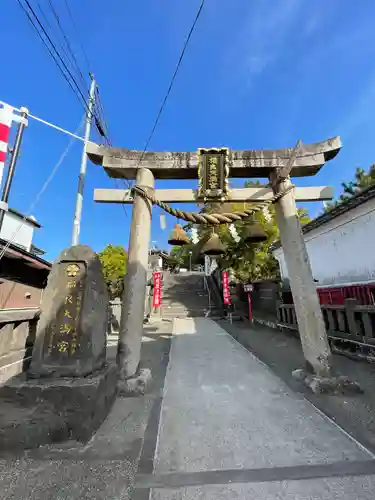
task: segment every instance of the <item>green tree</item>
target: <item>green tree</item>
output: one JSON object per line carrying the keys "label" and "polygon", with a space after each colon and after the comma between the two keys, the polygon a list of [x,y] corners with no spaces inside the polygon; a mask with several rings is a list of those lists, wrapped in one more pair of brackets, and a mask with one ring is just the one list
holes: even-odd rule
{"label": "green tree", "polygon": [[348,201],[351,197],[355,195],[374,184],[375,184],[375,164],[372,164],[367,171],[361,168],[357,168],[354,175],[354,179],[348,182],[344,182],[341,184],[342,188],[342,192],[337,199],[325,204],[324,212],[327,212],[331,210],[342,203]]}
{"label": "green tree", "polygon": [[170,252],[170,257],[169,261],[172,266],[177,266],[189,269],[190,265],[190,261],[193,264],[204,264],[204,258],[197,250],[196,245],[191,243],[181,246],[173,246]]}
{"label": "green tree", "polygon": [[[279,268],[278,263],[271,253],[270,246],[279,239],[279,233],[275,213],[274,205],[269,205],[265,210],[257,212],[253,218],[254,222],[260,224],[267,236],[267,241],[257,244],[245,243],[242,237],[238,243],[236,243],[230,233],[228,225],[224,224],[215,229],[220,236],[220,238],[227,247],[226,253],[217,261],[222,268],[232,268],[238,280],[244,282],[274,277],[278,277],[279,273]],[[227,203],[219,204],[215,203],[206,205],[204,210],[207,212],[231,212],[240,211],[251,206],[243,203]],[[309,222],[310,218],[305,208],[298,208],[298,217],[302,225]],[[212,232],[212,227],[200,226],[199,233],[202,241],[206,241]],[[244,235],[245,228],[249,224],[249,220],[235,222],[235,227],[240,237]],[[245,181],[245,187],[257,187],[268,186],[268,184],[263,184],[258,180],[254,181]]]}
{"label": "green tree", "polygon": [[[222,242],[226,245],[226,251],[224,255],[216,260],[222,268],[232,268],[237,279],[244,282],[251,280],[264,279],[278,276],[279,272],[278,263],[271,253],[270,248],[273,243],[279,239],[279,234],[275,216],[274,206],[270,205],[266,210],[256,213],[253,220],[260,224],[266,233],[268,241],[258,244],[251,244],[244,242],[243,237],[237,244],[230,233],[228,224],[223,224],[215,228],[209,225],[198,225],[199,244],[195,245],[191,244],[180,247],[172,247],[171,254],[181,267],[188,267],[190,250],[192,254],[192,263],[203,262],[201,251],[204,244],[214,231],[218,233]],[[201,207],[201,212],[212,213],[241,211],[245,208],[251,208],[243,203],[226,203],[207,203]],[[298,217],[302,225],[307,224],[310,220],[306,209],[298,208]],[[235,225],[238,235],[242,236],[249,221],[237,221]],[[258,180],[252,181],[245,181],[245,187],[257,187],[268,186],[268,184],[263,184]]]}
{"label": "green tree", "polygon": [[102,265],[103,273],[112,299],[113,298],[120,296],[122,292],[122,287],[123,279],[126,273],[127,253],[124,247],[109,244],[103,251],[98,254]]}

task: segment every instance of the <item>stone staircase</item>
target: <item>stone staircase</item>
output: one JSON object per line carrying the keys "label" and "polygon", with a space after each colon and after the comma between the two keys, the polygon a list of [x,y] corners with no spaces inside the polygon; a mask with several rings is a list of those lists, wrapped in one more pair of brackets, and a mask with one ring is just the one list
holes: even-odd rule
{"label": "stone staircase", "polygon": [[162,298],[162,315],[163,319],[167,319],[193,317],[220,317],[224,314],[212,303],[210,312],[209,309],[209,299],[208,294],[204,287],[204,273],[189,273],[173,274],[168,272],[164,272]]}

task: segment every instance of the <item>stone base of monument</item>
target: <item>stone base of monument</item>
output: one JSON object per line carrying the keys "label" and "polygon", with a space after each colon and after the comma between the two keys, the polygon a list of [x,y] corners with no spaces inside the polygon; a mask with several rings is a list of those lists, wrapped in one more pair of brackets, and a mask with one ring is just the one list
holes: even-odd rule
{"label": "stone base of monument", "polygon": [[303,369],[297,369],[292,372],[294,378],[301,381],[316,394],[331,394],[350,395],[363,393],[363,391],[358,383],[345,376],[340,376],[324,377],[313,374]]}
{"label": "stone base of monument", "polygon": [[113,404],[117,394],[118,370],[116,365],[109,365],[100,371],[86,377],[74,378],[66,378],[26,379],[25,374],[15,377],[5,384],[0,390],[0,450],[16,450],[34,448],[42,445],[65,441],[71,439],[83,442],[88,441],[107,416]]}
{"label": "stone base of monument", "polygon": [[119,396],[128,397],[140,396],[145,394],[152,381],[152,377],[151,370],[147,368],[140,368],[136,374],[132,377],[125,379],[126,380],[119,379],[118,386]]}

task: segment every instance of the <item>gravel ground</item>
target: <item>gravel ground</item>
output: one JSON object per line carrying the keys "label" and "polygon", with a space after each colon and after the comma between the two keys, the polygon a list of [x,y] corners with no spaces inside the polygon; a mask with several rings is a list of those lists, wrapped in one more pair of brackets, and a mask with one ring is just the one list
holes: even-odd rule
{"label": "gravel ground", "polygon": [[[166,363],[162,361],[167,359],[169,350],[169,335],[170,325],[163,323],[160,329],[152,325],[145,327],[142,348],[142,364],[152,369],[153,379],[151,390],[146,396],[137,398],[117,398],[112,410],[98,431],[88,443],[69,442],[59,446],[47,446],[23,452],[17,457],[0,455],[0,499],[5,500],[25,499],[30,500],[102,500],[106,499],[126,500],[131,498],[135,475],[141,455],[144,438],[155,401],[159,404],[161,390],[164,383]],[[116,354],[117,337],[108,338],[108,359],[113,362]],[[148,450],[152,454],[152,445]]]}

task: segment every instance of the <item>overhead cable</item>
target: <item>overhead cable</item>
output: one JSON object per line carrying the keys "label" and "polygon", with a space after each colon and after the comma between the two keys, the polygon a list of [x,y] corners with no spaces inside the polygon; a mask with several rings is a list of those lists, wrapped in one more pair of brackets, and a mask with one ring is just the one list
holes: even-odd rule
{"label": "overhead cable", "polygon": [[141,162],[154,134],[165,106],[169,97],[182,62],[187,48],[199,18],[202,12],[204,6],[205,0],[202,0],[185,42],[177,64],[170,83],[157,115],[150,133],[148,138],[145,144],[143,152],[141,156]]}

